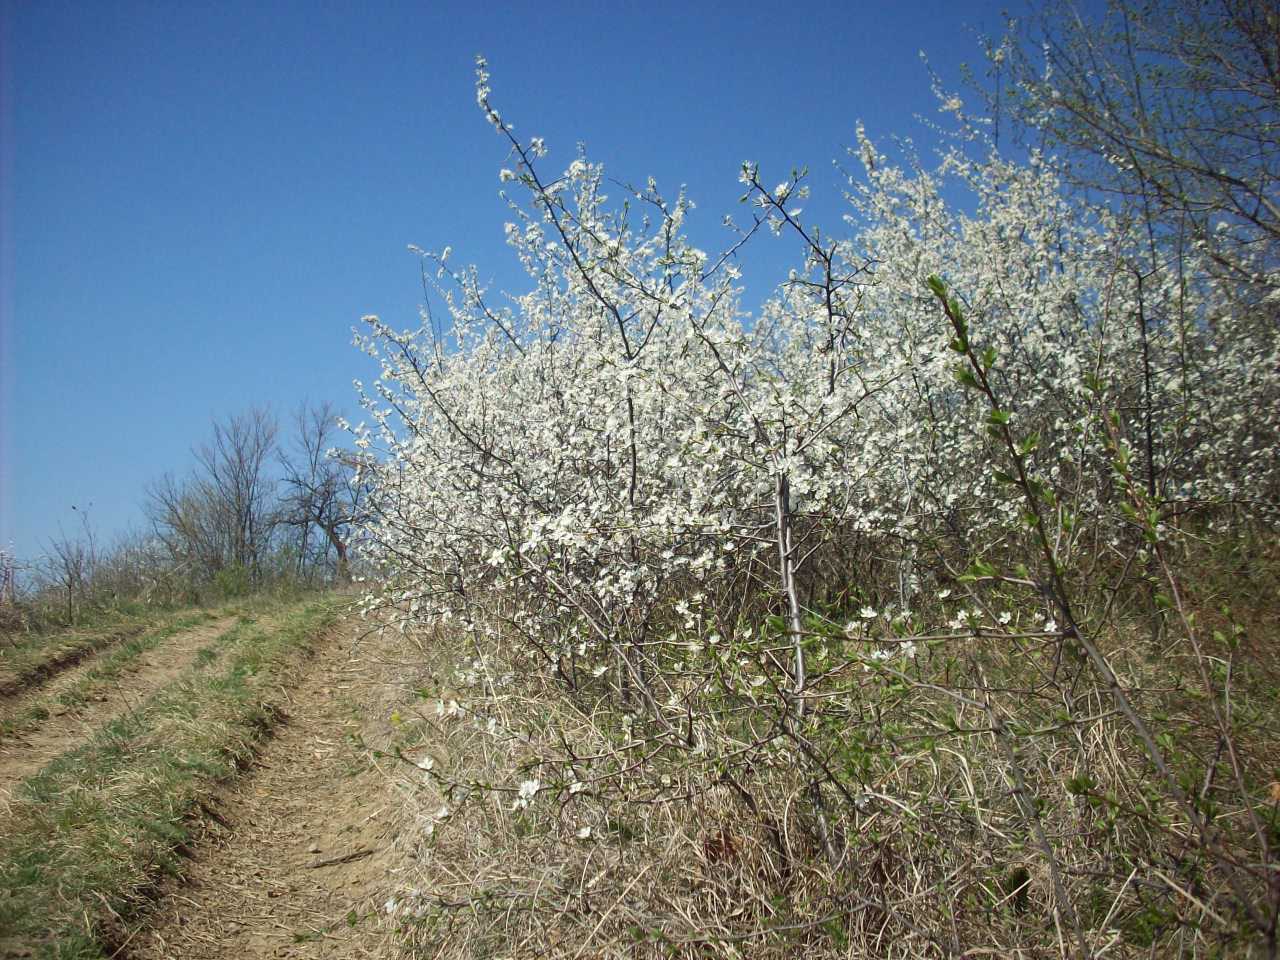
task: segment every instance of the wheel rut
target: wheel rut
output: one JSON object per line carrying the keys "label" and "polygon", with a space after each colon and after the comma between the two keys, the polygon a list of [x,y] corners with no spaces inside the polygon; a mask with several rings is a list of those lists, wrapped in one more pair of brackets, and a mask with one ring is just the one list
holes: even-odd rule
{"label": "wheel rut", "polygon": [[20,670],[9,667],[0,668],[0,700],[25,695],[83,661],[94,657],[115,645],[143,633],[147,624],[132,624],[100,635],[91,635],[79,644],[73,644],[62,652],[44,661]]}
{"label": "wheel rut", "polygon": [[19,695],[3,705],[0,720],[21,716],[33,703],[48,704],[48,715],[32,721],[31,727],[0,738],[0,818],[5,811],[20,781],[91,737],[95,731],[138,706],[153,693],[175,679],[193,663],[200,650],[232,627],[239,618],[232,616],[215,620],[170,636],[123,667],[119,676],[94,687],[84,701],[70,706],[58,703],[58,695],[75,687],[100,661],[100,656],[86,659],[42,686]]}
{"label": "wheel rut", "polygon": [[404,653],[387,631],[377,631],[362,639],[354,637],[355,627],[349,622],[333,628],[288,690],[282,721],[246,773],[207,803],[204,837],[192,845],[184,874],[165,888],[150,919],[116,951],[120,960],[298,958],[387,956],[388,943],[378,913],[392,883],[394,844],[403,806],[389,770],[381,769],[370,747],[386,745],[395,736],[391,718],[413,667],[394,659]]}

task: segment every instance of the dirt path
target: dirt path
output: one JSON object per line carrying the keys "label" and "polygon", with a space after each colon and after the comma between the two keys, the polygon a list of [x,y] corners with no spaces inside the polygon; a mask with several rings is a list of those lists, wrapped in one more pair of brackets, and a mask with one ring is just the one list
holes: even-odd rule
{"label": "dirt path", "polygon": [[71,642],[61,653],[20,671],[8,665],[0,667],[0,699],[21,695],[41,686],[67,669],[145,631],[149,626],[145,623],[136,623],[98,634],[91,634],[84,637],[80,643]]}
{"label": "dirt path", "polygon": [[[19,782],[65,752],[82,743],[103,725],[134,708],[156,690],[173,680],[190,666],[199,651],[233,626],[237,617],[222,618],[174,635],[164,640],[154,649],[141,653],[122,675],[94,692],[88,701],[75,707],[58,707],[36,727],[0,740],[0,816],[4,815],[14,788]],[[79,682],[100,660],[91,656],[39,688],[14,698],[3,705],[3,716],[16,716],[32,702],[52,700]]]}
{"label": "dirt path", "polygon": [[376,916],[391,885],[392,843],[401,808],[392,779],[374,764],[370,750],[388,743],[394,732],[389,717],[402,697],[410,667],[393,661],[404,652],[388,637],[352,638],[357,628],[350,623],[338,626],[290,689],[285,719],[250,770],[214,800],[207,835],[194,846],[185,877],[168,887],[150,923],[121,947],[119,960],[300,958],[381,956],[383,936]]}

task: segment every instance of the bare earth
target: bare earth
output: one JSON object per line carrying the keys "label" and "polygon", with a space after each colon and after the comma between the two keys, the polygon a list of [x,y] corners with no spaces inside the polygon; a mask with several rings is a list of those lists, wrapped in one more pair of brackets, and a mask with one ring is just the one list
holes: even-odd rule
{"label": "bare earth", "polygon": [[41,685],[64,670],[115,645],[141,633],[147,628],[144,624],[130,624],[108,632],[95,638],[85,638],[89,641],[80,645],[69,644],[64,652],[37,666],[20,672],[10,665],[0,666],[0,697],[11,697]]}
{"label": "bare earth", "polygon": [[[141,654],[113,684],[103,689],[85,704],[72,708],[59,708],[36,728],[0,740],[0,816],[7,807],[16,784],[62,754],[84,742],[98,729],[137,706],[152,693],[173,680],[190,665],[199,651],[232,626],[238,618],[228,617],[170,636],[154,649]],[[82,661],[36,689],[25,691],[0,705],[1,716],[13,716],[34,699],[54,698],[74,684],[110,650]]]}
{"label": "bare earth", "polygon": [[387,744],[393,732],[388,718],[402,697],[407,665],[391,661],[404,650],[378,634],[355,640],[356,627],[349,623],[335,628],[289,690],[285,718],[250,769],[211,803],[206,837],[193,845],[186,876],[166,887],[151,922],[124,944],[118,956],[130,960],[361,957],[379,956],[384,937],[377,916],[391,883],[392,845],[400,806],[390,771],[376,768],[368,748]]}

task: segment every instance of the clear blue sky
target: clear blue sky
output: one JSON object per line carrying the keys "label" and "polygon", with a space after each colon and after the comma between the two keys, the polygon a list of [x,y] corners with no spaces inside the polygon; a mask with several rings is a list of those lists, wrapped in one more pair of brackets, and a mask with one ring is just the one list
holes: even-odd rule
{"label": "clear blue sky", "polygon": [[[955,79],[960,61],[981,61],[975,32],[999,32],[1001,3],[733,3],[76,3],[0,0],[0,539],[31,559],[87,504],[103,538],[142,522],[143,487],[165,471],[185,472],[212,419],[262,404],[284,415],[302,398],[329,399],[354,412],[352,377],[371,378],[367,359],[350,346],[351,328],[367,312],[410,326],[421,298],[417,264],[406,245],[445,246],[507,286],[516,276],[501,233],[505,217],[497,176],[506,152],[473,103],[473,58],[482,51],[490,60],[494,102],[523,135],[543,135],[556,165],[568,164],[579,141],[616,176],[639,182],[651,174],[671,193],[683,182],[699,206],[694,228],[703,246],[720,246],[720,217],[738,211],[738,167],[747,158],[780,181],[792,166],[809,165],[817,209],[836,230],[840,179],[831,165],[852,142],[857,119],[875,136],[911,135],[924,147],[930,136],[914,117],[937,114],[920,49],[944,76]],[[789,263],[795,247],[766,239],[748,267]]]}

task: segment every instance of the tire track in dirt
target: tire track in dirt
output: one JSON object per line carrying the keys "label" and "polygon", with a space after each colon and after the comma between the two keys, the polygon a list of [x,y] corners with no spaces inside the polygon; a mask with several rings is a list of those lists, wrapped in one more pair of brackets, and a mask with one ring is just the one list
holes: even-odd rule
{"label": "tire track in dirt", "polygon": [[149,625],[140,623],[96,636],[91,635],[81,644],[74,644],[62,652],[48,659],[16,672],[9,668],[0,668],[0,700],[26,694],[40,687],[63,672],[78,664],[144,632]]}
{"label": "tire track in dirt", "polygon": [[[161,641],[157,647],[140,653],[120,676],[93,693],[87,702],[73,707],[56,707],[54,712],[35,727],[0,739],[0,816],[4,816],[18,783],[62,754],[78,746],[109,722],[135,708],[155,691],[175,679],[192,664],[199,651],[233,626],[239,617],[229,616],[177,633]],[[72,687],[99,662],[97,657],[82,662],[41,687],[4,705],[4,717],[16,716],[35,700],[57,699],[58,694]]]}
{"label": "tire track in dirt", "polygon": [[184,877],[167,885],[149,922],[119,947],[117,960],[232,960],[386,956],[387,936],[376,916],[392,884],[393,846],[403,807],[391,776],[373,762],[370,748],[388,745],[395,734],[390,718],[397,704],[406,701],[406,678],[417,672],[412,664],[394,662],[404,652],[388,630],[353,639],[356,628],[349,621],[334,628],[288,693],[284,719],[246,774],[209,802],[205,837],[192,845]]}

